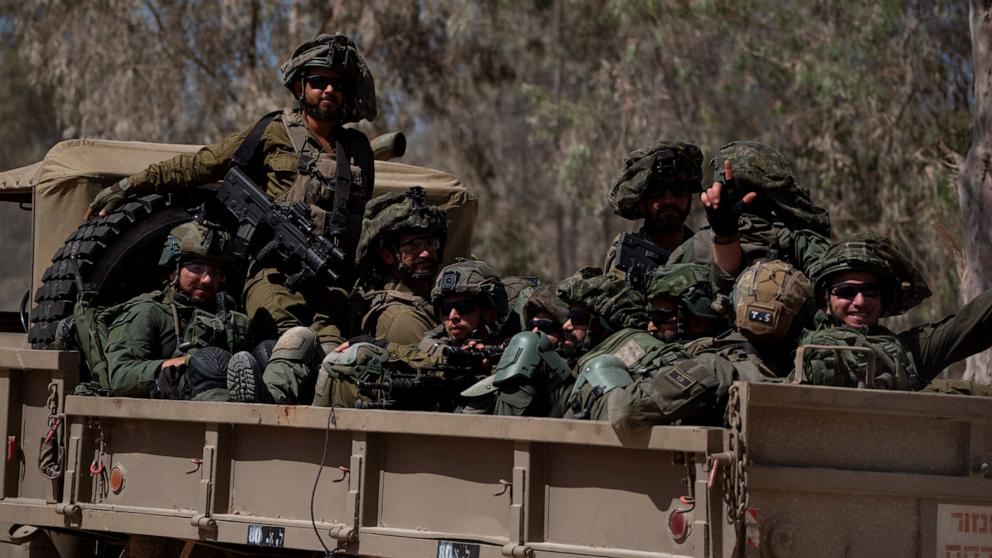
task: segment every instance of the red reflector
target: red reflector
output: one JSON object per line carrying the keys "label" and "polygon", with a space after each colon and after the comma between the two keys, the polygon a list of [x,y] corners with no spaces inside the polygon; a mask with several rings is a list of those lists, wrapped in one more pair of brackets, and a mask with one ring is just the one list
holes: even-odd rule
{"label": "red reflector", "polygon": [[675,510],[670,513],[668,520],[668,528],[673,538],[677,541],[681,541],[685,539],[689,531],[690,521],[685,511],[679,510]]}
{"label": "red reflector", "polygon": [[117,465],[111,469],[109,481],[110,488],[115,494],[119,494],[123,490],[126,479],[126,475],[124,469],[121,465]]}

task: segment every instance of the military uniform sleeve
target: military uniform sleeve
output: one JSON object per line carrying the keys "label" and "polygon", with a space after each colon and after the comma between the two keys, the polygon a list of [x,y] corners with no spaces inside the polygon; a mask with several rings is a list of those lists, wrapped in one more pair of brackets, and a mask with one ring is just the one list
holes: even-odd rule
{"label": "military uniform sleeve", "polygon": [[934,323],[930,323],[915,327],[898,335],[914,356],[923,385],[928,383],[950,364],[980,352],[992,346],[992,336],[989,332],[992,327],[992,290],[987,290],[963,307],[955,314]]}
{"label": "military uniform sleeve", "polygon": [[221,180],[229,168],[233,155],[247,136],[251,128],[229,136],[219,142],[202,148],[195,153],[182,154],[167,160],[151,165],[144,170],[130,177],[130,191],[136,194],[143,194],[155,192],[167,192],[189,187],[197,186]]}
{"label": "military uniform sleeve", "polygon": [[391,304],[382,311],[377,321],[374,334],[377,339],[402,345],[410,345],[418,343],[424,336],[426,332],[436,327],[436,323],[417,309],[405,304]]}
{"label": "military uniform sleeve", "polygon": [[818,261],[826,251],[829,246],[829,240],[825,237],[811,230],[799,230],[792,233],[793,262],[796,268],[809,276],[812,265]]}
{"label": "military uniform sleeve", "polygon": [[176,346],[175,334],[171,322],[171,316],[167,317],[162,309],[153,303],[138,303],[127,310],[114,321],[110,328],[106,353],[112,394],[116,396],[126,396],[145,397],[149,395],[157,373],[163,361],[172,357]]}

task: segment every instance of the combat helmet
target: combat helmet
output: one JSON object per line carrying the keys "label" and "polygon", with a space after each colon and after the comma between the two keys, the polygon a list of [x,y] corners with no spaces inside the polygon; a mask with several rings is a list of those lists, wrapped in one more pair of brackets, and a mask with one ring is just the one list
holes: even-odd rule
{"label": "combat helmet", "polygon": [[701,191],[703,157],[699,148],[692,144],[676,140],[659,139],[650,147],[633,151],[625,158],[623,171],[620,178],[609,193],[609,201],[617,215],[630,220],[636,220],[644,218],[640,205],[641,199],[654,187],[664,184],[680,183],[688,186],[690,192],[695,193]]}
{"label": "combat helmet", "polygon": [[798,333],[799,329],[810,319],[815,311],[812,285],[807,277],[794,267],[781,260],[757,261],[742,272],[735,283],[733,294],[736,327],[752,341],[787,338]]}
{"label": "combat helmet", "polygon": [[184,262],[195,260],[201,260],[212,264],[220,268],[225,268],[233,262],[233,249],[230,235],[222,229],[196,221],[191,221],[177,226],[171,230],[166,239],[158,263],[171,271],[176,269]]}
{"label": "combat helmet", "polygon": [[340,32],[333,35],[320,34],[299,46],[288,60],[281,65],[280,70],[284,85],[294,93],[294,85],[303,77],[305,68],[325,68],[339,70],[348,79],[349,83],[341,118],[341,122],[356,122],[363,119],[374,120],[377,114],[377,110],[374,81],[371,72],[359,53],[356,45],[352,39]]}
{"label": "combat helmet", "polygon": [[563,324],[568,319],[567,317],[569,306],[557,293],[557,284],[544,284],[534,289],[524,306],[524,312],[525,316],[531,316],[542,310],[550,314],[559,325]]}
{"label": "combat helmet", "polygon": [[708,265],[695,263],[680,263],[660,266],[652,273],[646,294],[647,301],[661,297],[670,297],[678,300],[680,307],[698,317],[713,320],[723,320],[721,316],[710,307],[713,301],[713,290],[710,278],[710,270]]}
{"label": "combat helmet", "polygon": [[600,268],[592,267],[584,267],[571,276],[560,282],[557,289],[558,296],[568,304],[583,304],[589,307],[607,334],[626,328],[645,329],[648,321],[643,296],[628,285],[626,281],[613,274],[604,274]]}
{"label": "combat helmet", "polygon": [[425,190],[418,185],[404,191],[394,192],[379,196],[369,201],[366,206],[363,219],[361,235],[356,250],[356,266],[363,271],[373,271],[378,261],[378,251],[390,237],[394,238],[403,233],[424,231],[431,233],[439,238],[441,245],[438,255],[440,261],[443,257],[443,247],[446,240],[447,222],[444,210],[428,204]]}
{"label": "combat helmet", "polygon": [[[762,195],[761,201],[757,202],[769,210],[791,230],[808,229],[827,237],[831,235],[831,226],[828,212],[813,202],[808,190],[801,185],[792,166],[781,153],[768,145],[756,142],[737,140],[720,147],[710,161],[715,177],[723,173],[723,161],[730,160],[734,177],[741,195],[751,191]],[[759,205],[745,206],[745,212],[754,211]]]}
{"label": "combat helmet", "polygon": [[826,295],[832,275],[846,271],[865,271],[873,273],[882,281],[887,284],[883,291],[883,316],[893,316],[901,314],[914,307],[932,294],[923,276],[911,261],[886,237],[872,233],[862,233],[852,236],[849,240],[832,244],[818,261],[811,266],[810,273],[813,280],[818,301],[822,304],[826,304]]}
{"label": "combat helmet", "polygon": [[454,263],[448,265],[441,269],[430,294],[432,303],[438,312],[441,300],[447,296],[459,294],[481,297],[487,304],[497,311],[501,326],[508,313],[508,301],[506,289],[497,273],[487,264],[481,261],[458,258]]}

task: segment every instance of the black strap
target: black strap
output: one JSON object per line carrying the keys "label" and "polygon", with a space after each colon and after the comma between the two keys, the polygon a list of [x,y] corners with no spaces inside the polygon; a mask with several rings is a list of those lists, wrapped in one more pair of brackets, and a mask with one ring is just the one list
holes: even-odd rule
{"label": "black strap", "polygon": [[336,144],[336,173],[334,190],[333,207],[330,214],[325,235],[333,238],[342,233],[346,229],[348,212],[347,205],[351,192],[353,181],[350,165],[350,159],[340,139]]}
{"label": "black strap", "polygon": [[240,168],[246,168],[249,164],[254,156],[259,142],[264,131],[275,117],[283,112],[281,109],[267,114],[258,121],[251,130],[246,138],[241,144],[235,153],[232,159],[232,164]]}

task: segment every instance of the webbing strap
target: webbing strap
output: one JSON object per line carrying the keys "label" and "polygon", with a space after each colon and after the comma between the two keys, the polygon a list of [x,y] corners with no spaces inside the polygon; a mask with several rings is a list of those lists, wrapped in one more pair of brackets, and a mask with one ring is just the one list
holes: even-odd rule
{"label": "webbing strap", "polygon": [[244,168],[248,166],[255,153],[262,134],[269,124],[275,117],[283,112],[282,110],[277,110],[264,115],[253,127],[246,138],[241,144],[235,153],[232,159],[232,164],[237,167]]}

